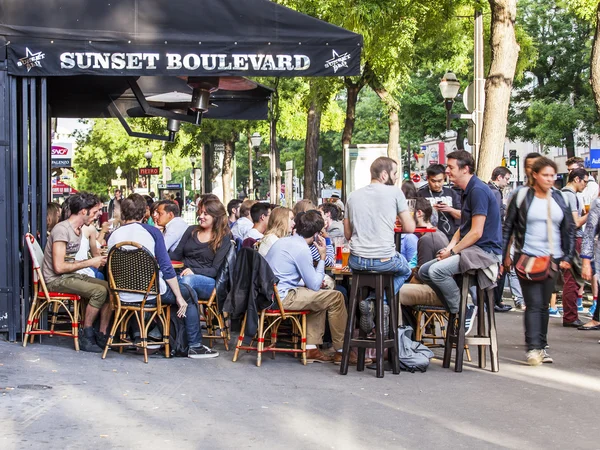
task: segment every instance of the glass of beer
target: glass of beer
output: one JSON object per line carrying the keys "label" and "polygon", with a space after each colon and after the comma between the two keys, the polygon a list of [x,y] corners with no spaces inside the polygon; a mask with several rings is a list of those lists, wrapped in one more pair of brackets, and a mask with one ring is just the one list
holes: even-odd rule
{"label": "glass of beer", "polygon": [[344,246],[342,250],[342,266],[343,268],[348,267],[348,263],[350,254],[350,250],[348,246]]}
{"label": "glass of beer", "polygon": [[585,213],[588,214],[590,210],[590,205],[591,207],[590,203],[586,202],[584,206],[585,210]]}

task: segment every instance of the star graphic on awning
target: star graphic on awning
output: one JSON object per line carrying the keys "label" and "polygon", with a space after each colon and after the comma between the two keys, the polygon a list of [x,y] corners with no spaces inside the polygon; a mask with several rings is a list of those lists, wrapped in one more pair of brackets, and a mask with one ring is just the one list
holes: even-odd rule
{"label": "star graphic on awning", "polygon": [[17,64],[18,67],[25,66],[28,72],[34,67],[42,67],[40,61],[45,58],[45,54],[41,52],[34,53],[29,50],[29,48],[26,48],[26,57],[20,58]]}

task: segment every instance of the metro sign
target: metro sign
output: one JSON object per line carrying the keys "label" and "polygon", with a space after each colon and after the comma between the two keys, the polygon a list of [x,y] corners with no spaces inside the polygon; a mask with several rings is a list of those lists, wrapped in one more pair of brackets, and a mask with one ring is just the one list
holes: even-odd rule
{"label": "metro sign", "polygon": [[148,167],[144,168],[139,168],[139,175],[142,176],[155,175],[159,175],[160,172],[158,167]]}

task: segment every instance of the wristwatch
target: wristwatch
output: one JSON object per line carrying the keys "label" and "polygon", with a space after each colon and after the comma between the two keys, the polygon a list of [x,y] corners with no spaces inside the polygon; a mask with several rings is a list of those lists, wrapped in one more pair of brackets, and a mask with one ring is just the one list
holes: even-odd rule
{"label": "wristwatch", "polygon": [[450,251],[450,255],[453,256],[457,255],[456,254],[452,248]]}

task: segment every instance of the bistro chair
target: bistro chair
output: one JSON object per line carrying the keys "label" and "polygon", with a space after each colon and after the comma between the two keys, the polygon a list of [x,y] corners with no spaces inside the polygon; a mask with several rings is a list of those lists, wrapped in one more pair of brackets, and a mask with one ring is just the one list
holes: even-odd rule
{"label": "bistro chair", "polygon": [[[227,323],[228,319],[224,315],[219,309],[216,299],[217,292],[214,288],[208,300],[198,299],[199,309],[200,313],[204,318],[207,330],[207,334],[202,336],[204,338],[209,340],[212,348],[213,340],[222,340],[227,351],[229,350],[230,330]],[[217,321],[217,325],[213,324],[215,319]],[[218,329],[219,334],[216,333]]]}
{"label": "bistro chair", "polygon": [[[248,352],[253,351],[257,351],[257,360],[256,365],[260,368],[262,360],[262,354],[265,352],[272,352],[272,359],[276,353],[292,353],[295,357],[299,352],[302,356],[302,361],[303,365],[307,365],[306,356],[306,317],[309,312],[308,310],[285,310],[282,304],[276,285],[274,285],[274,294],[277,304],[277,309],[265,309],[260,312],[257,334],[248,346],[243,343],[247,317],[247,312],[244,316],[241,327],[240,333],[233,358],[233,362],[237,361],[240,350],[244,350]],[[278,330],[281,323],[289,318],[292,323],[292,348],[277,347]],[[269,340],[269,344],[265,347],[265,340]],[[270,335],[270,339],[266,337]]]}
{"label": "bistro chair", "polygon": [[[31,258],[33,271],[33,284],[34,296],[31,304],[26,326],[25,334],[23,340],[23,347],[27,345],[29,338],[33,342],[35,335],[56,335],[69,337],[73,338],[74,342],[75,350],[79,352],[79,326],[81,302],[80,296],[72,294],[48,291],[43,275],[40,263],[43,261],[44,254],[38,242],[32,234],[28,233],[25,236],[25,241]],[[55,331],[56,317],[60,308],[64,309],[70,320],[71,328],[71,333]],[[52,306],[52,317],[50,330],[44,330],[40,329],[40,318],[43,312]]]}
{"label": "bistro chair", "polygon": [[[114,322],[108,338],[107,344],[102,355],[102,359],[106,358],[109,347],[118,347],[121,354],[124,347],[135,346],[142,349],[144,354],[144,362],[148,363],[148,349],[147,340],[148,330],[155,318],[159,319],[163,332],[163,341],[156,343],[165,348],[165,357],[170,357],[169,335],[170,323],[170,305],[162,305],[159,282],[159,269],[155,258],[147,249],[135,242],[126,241],[118,244],[111,248],[108,255],[107,270],[112,306],[115,311]],[[137,344],[127,339],[128,324],[134,317],[140,330],[141,343]],[[126,293],[138,294],[143,297],[140,302],[121,302],[121,295]],[[115,335],[120,329],[119,342],[114,342]]]}

